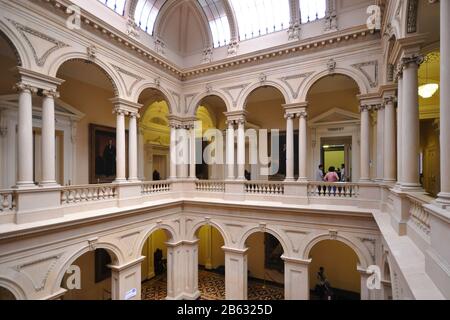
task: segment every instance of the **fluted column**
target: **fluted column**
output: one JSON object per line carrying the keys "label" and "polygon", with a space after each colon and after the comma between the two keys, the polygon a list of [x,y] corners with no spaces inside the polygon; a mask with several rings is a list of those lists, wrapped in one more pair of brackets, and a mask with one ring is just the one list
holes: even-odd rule
{"label": "fluted column", "polygon": [[287,122],[286,127],[286,181],[293,181],[294,179],[294,125],[293,121],[295,116],[295,114],[287,113],[285,116]]}
{"label": "fluted column", "polygon": [[389,183],[396,182],[396,141],[395,120],[395,116],[394,97],[389,97],[384,100],[385,107],[384,116],[384,181]]}
{"label": "fluted column", "polygon": [[177,126],[173,123],[171,123],[170,126],[170,179],[172,180],[177,179],[177,162],[176,151],[177,131]]}
{"label": "fluted column", "polygon": [[440,140],[441,190],[438,196],[438,202],[449,208],[450,206],[450,172],[448,169],[450,166],[450,87],[450,11],[450,1],[440,0],[440,12],[441,16],[440,21],[440,43],[441,47],[440,64],[440,119]]}
{"label": "fluted column", "polygon": [[59,96],[56,91],[44,90],[43,92],[42,117],[42,180],[40,183],[41,186],[53,186],[57,185],[56,180],[56,171],[55,158],[56,154],[55,137],[55,99]]}
{"label": "fluted column", "polygon": [[365,182],[370,181],[370,115],[369,110],[370,112],[372,106],[364,105],[360,107],[361,113],[361,135],[360,144],[361,144],[360,148],[361,152],[360,159],[361,162],[360,167],[361,172],[360,177],[360,181]]}
{"label": "fluted column", "polygon": [[418,67],[424,59],[419,56],[411,56],[413,57],[403,58],[403,104],[404,110],[402,114],[402,178],[401,185],[402,189],[420,189],[419,163],[420,141],[420,124],[418,98]]}
{"label": "fluted column", "polygon": [[126,112],[118,107],[117,106],[115,110],[116,116],[116,178],[115,183],[121,183],[126,181],[126,145],[125,122],[125,118]]}
{"label": "fluted column", "polygon": [[307,112],[306,110],[298,114],[299,118],[299,182],[303,182],[307,181]]}
{"label": "fluted column", "polygon": [[377,140],[376,171],[376,181],[383,181],[384,175],[384,148],[385,140],[384,142],[385,119],[385,108],[384,104],[381,104],[376,107],[377,117]]}
{"label": "fluted column", "polygon": [[238,123],[237,144],[237,151],[238,171],[238,180],[245,180],[245,118],[238,119]]}
{"label": "fluted column", "polygon": [[196,132],[195,125],[193,122],[190,126],[190,157],[189,162],[190,170],[189,168],[190,174],[190,179],[196,179]]}
{"label": "fluted column", "polygon": [[33,168],[33,131],[32,120],[32,93],[38,92],[36,89],[28,85],[19,82],[16,87],[19,92],[18,126],[18,176],[17,187],[21,188],[34,187]]}
{"label": "fluted column", "polygon": [[230,180],[234,180],[235,178],[235,162],[234,164],[235,156],[235,140],[234,125],[234,121],[232,120],[228,120],[227,123],[228,127],[227,132],[227,146],[226,150],[227,160],[227,179]]}
{"label": "fluted column", "polygon": [[139,114],[136,112],[130,113],[129,126],[129,181],[134,182],[138,181],[138,153],[137,146],[138,142],[137,121]]}

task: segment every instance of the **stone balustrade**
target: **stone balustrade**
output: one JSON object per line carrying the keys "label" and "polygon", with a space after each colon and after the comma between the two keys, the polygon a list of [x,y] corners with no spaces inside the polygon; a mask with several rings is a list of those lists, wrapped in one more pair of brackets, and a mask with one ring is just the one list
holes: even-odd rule
{"label": "stone balustrade", "polygon": [[424,205],[431,203],[434,199],[428,196],[424,195],[409,195],[408,198],[410,202],[410,217],[411,221],[424,235],[428,237],[431,231],[430,214],[429,212],[425,210]]}
{"label": "stone balustrade", "polygon": [[171,183],[167,181],[157,181],[155,182],[146,182],[142,183],[142,195],[150,195],[159,193],[163,193],[170,192],[171,190]]}
{"label": "stone balustrade", "polygon": [[114,199],[117,197],[117,185],[111,184],[104,184],[100,185],[94,185],[78,186],[62,187],[61,192],[61,205],[67,205],[80,203]]}
{"label": "stone balustrade", "polygon": [[196,191],[205,192],[225,192],[225,182],[221,181],[220,181],[219,181],[199,180],[201,181],[196,181],[195,186],[196,184]]}
{"label": "stone balustrade", "polygon": [[316,182],[309,182],[308,185],[308,197],[321,197],[352,198],[358,198],[359,194],[359,190],[360,186],[354,183],[338,183]]}
{"label": "stone balustrade", "polygon": [[246,182],[245,185],[245,192],[249,194],[271,195],[283,195],[284,193],[284,184],[280,182],[281,183],[258,181],[256,182]]}

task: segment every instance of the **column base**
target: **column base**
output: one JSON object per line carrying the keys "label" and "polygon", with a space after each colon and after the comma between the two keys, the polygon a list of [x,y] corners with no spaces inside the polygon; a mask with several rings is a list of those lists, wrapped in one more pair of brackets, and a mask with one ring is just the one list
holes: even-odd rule
{"label": "column base", "polygon": [[442,192],[438,194],[438,198],[435,201],[435,205],[443,209],[449,209],[450,211],[450,193],[444,193]]}
{"label": "column base", "polygon": [[129,178],[127,181],[130,183],[135,183],[142,182],[142,180],[141,180],[137,177],[133,178]]}
{"label": "column base", "polygon": [[124,184],[129,182],[125,179],[117,179],[112,182],[115,184]]}
{"label": "column base", "polygon": [[309,182],[307,177],[300,177],[297,181],[297,182],[304,183]]}
{"label": "column base", "polygon": [[40,183],[39,182],[39,187],[46,188],[50,188],[59,187],[60,185],[55,181],[44,181]]}
{"label": "column base", "polygon": [[359,182],[364,183],[372,182],[370,178],[360,178]]}
{"label": "column base", "polygon": [[295,182],[296,181],[294,177],[289,177],[285,178],[284,182]]}
{"label": "column base", "polygon": [[38,186],[33,182],[17,182],[17,184],[12,188],[15,189],[31,189],[38,188]]}
{"label": "column base", "polygon": [[423,187],[419,184],[411,184],[401,183],[399,186],[399,190],[405,192],[424,192],[424,191]]}

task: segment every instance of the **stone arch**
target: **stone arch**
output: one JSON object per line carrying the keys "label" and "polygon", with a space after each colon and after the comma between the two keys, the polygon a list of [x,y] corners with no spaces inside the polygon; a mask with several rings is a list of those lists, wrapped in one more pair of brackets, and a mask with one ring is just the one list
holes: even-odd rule
{"label": "stone arch", "polygon": [[[79,248],[74,252],[69,254],[67,258],[63,261],[60,267],[55,276],[55,280],[50,282],[53,283],[51,289],[51,293],[53,294],[60,291],[61,283],[68,268],[79,258],[85,254],[91,251],[95,251],[97,249],[105,249],[110,254],[112,261],[112,265],[120,265],[124,263],[125,259],[123,254],[119,247],[114,244],[110,243],[100,242],[96,242],[92,247],[88,244],[89,245],[84,245],[80,248]],[[50,275],[48,280],[51,280]]]}
{"label": "stone arch", "polygon": [[203,99],[209,96],[216,96],[223,100],[225,104],[228,113],[229,112],[231,111],[231,104],[227,96],[223,92],[214,90],[213,91],[201,93],[194,98],[190,104],[188,110],[188,115],[191,116],[195,116],[200,103]]}
{"label": "stone arch", "polygon": [[239,97],[237,106],[240,107],[245,108],[247,103],[248,97],[257,89],[263,87],[272,87],[276,89],[282,94],[285,101],[285,104],[289,104],[292,102],[291,101],[288,88],[284,87],[286,86],[280,82],[268,80],[267,81],[254,83],[248,87],[242,92],[240,97]]}
{"label": "stone arch", "polygon": [[0,277],[0,287],[2,287],[9,291],[15,298],[17,300],[27,300],[27,296],[24,289],[21,287],[15,282],[9,279],[4,277]]}
{"label": "stone arch", "polygon": [[154,232],[158,230],[164,230],[168,239],[168,242],[177,242],[179,238],[175,229],[171,226],[167,224],[156,224],[158,225],[154,225],[151,227],[146,229],[141,232],[141,236],[143,234],[138,240],[137,253],[136,251],[135,257],[137,258],[141,257],[141,253],[147,240]]}
{"label": "stone arch", "polygon": [[387,265],[390,273],[389,276],[391,284],[392,295],[393,299],[394,299],[398,298],[397,294],[399,291],[398,292],[396,277],[394,271],[393,266],[389,252],[386,252],[383,256],[381,264],[382,267],[381,272],[381,280],[385,280],[386,279],[385,274],[385,266]]}
{"label": "stone arch", "polygon": [[283,234],[276,230],[269,227],[264,228],[258,227],[253,227],[251,228],[246,230],[244,234],[242,236],[240,241],[238,242],[239,248],[244,249],[245,249],[245,243],[250,236],[254,234],[259,232],[271,234],[273,236],[279,241],[283,249],[283,255],[285,255],[289,257],[291,256],[291,251],[289,245],[288,247],[289,240],[284,238]]}
{"label": "stone arch", "polygon": [[363,95],[369,92],[370,85],[368,81],[365,76],[359,74],[356,69],[354,71],[346,68],[336,68],[334,73],[330,74],[328,69],[318,72],[311,77],[307,79],[301,88],[299,98],[299,102],[307,101],[307,97],[310,90],[318,81],[327,76],[332,75],[340,74],[348,77],[352,79],[357,85],[361,94]]}
{"label": "stone arch", "polygon": [[179,107],[176,103],[173,97],[168,90],[163,87],[150,82],[146,81],[134,90],[134,96],[132,97],[132,101],[134,102],[138,102],[139,98],[143,92],[147,89],[154,89],[160,92],[164,97],[167,101],[169,109],[170,114],[175,114],[176,112],[175,111],[179,109]]}
{"label": "stone arch", "polygon": [[306,260],[309,259],[310,252],[315,245],[322,241],[327,240],[334,240],[339,241],[343,243],[349,247],[354,251],[358,258],[360,267],[366,269],[372,264],[372,259],[368,250],[361,241],[348,236],[337,235],[335,238],[331,238],[329,233],[325,234],[317,235],[314,237],[306,240],[306,244],[303,250],[302,259]]}
{"label": "stone arch", "polygon": [[5,22],[0,20],[0,37],[4,39],[9,45],[14,52],[16,57],[18,66],[23,67],[27,69],[31,69],[31,59],[27,53],[27,49],[26,48],[20,39],[8,26]]}
{"label": "stone arch", "polygon": [[123,98],[127,97],[126,93],[126,89],[120,84],[122,83],[118,74],[108,64],[97,58],[93,60],[85,53],[75,52],[71,52],[61,56],[50,64],[51,66],[49,73],[50,76],[55,77],[63,64],[67,62],[74,61],[82,61],[91,63],[101,70],[109,80],[113,88],[114,93],[116,97]]}
{"label": "stone arch", "polygon": [[195,224],[192,227],[187,234],[188,240],[196,240],[196,234],[198,230],[204,226],[210,226],[216,228],[219,232],[224,240],[225,246],[229,246],[231,243],[231,238],[220,223],[213,221],[200,221]]}

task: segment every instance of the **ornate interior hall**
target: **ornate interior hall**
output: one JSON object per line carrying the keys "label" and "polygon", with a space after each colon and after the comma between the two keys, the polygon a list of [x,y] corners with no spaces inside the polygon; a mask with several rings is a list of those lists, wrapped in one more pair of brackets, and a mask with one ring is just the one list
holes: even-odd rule
{"label": "ornate interior hall", "polygon": [[0,0],[0,300],[450,300],[450,169],[450,96],[450,0]]}

